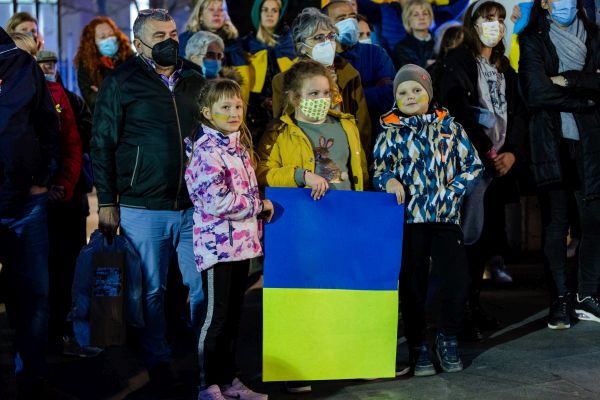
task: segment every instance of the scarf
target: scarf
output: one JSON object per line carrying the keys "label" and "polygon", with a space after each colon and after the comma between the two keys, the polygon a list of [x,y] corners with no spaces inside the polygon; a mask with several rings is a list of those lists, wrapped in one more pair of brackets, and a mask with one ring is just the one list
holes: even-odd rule
{"label": "scarf", "polygon": [[[587,49],[586,44],[587,34],[583,25],[580,19],[576,18],[574,22],[565,29],[561,29],[553,22],[550,23],[550,27],[549,36],[556,49],[559,61],[559,73],[566,71],[573,70],[582,71],[584,66],[587,53]],[[574,118],[572,113],[561,112],[561,118],[562,136],[568,139],[579,140],[579,132]]]}

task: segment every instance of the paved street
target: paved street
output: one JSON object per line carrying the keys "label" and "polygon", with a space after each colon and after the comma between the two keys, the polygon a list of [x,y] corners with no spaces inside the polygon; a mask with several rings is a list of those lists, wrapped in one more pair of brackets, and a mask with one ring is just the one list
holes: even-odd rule
{"label": "paved street", "polygon": [[[515,279],[515,284],[502,286],[488,284],[483,293],[484,306],[502,320],[504,326],[496,332],[488,332],[484,341],[475,344],[463,343],[461,347],[465,370],[455,374],[441,373],[433,377],[418,378],[406,377],[393,380],[317,382],[313,384],[313,393],[306,395],[287,395],[279,383],[262,383],[260,376],[261,288],[250,290],[247,295],[242,330],[242,339],[239,345],[239,361],[242,378],[252,388],[268,393],[271,399],[346,399],[600,399],[600,324],[582,321],[567,331],[552,331],[546,328],[546,297],[541,265],[531,263],[508,266]],[[134,346],[112,348],[96,359],[82,359],[59,356],[50,357],[52,380],[57,389],[57,398],[90,400],[99,399],[195,399],[195,364],[193,351],[195,344],[191,335],[175,331],[171,335],[176,369],[185,384],[181,391],[164,396],[153,393],[147,387],[147,374],[135,354]],[[9,342],[12,334],[7,327],[6,314],[0,308],[0,399],[13,399],[16,388],[9,372],[12,367]],[[406,346],[402,338],[398,345],[399,362],[406,359]]]}

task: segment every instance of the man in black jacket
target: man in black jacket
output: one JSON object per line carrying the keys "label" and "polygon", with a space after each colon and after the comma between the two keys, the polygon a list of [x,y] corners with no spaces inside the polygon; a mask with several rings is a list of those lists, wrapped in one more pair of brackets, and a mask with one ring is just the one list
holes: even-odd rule
{"label": "man in black jacket", "polygon": [[0,289],[6,303],[9,320],[16,331],[15,344],[17,354],[16,369],[20,397],[38,397],[46,367],[45,362],[48,328],[48,240],[46,206],[50,179],[58,157],[58,117],[42,71],[29,54],[17,48],[6,32],[0,27],[0,262],[3,266],[1,274],[3,285]]}
{"label": "man in black jacket", "polygon": [[191,323],[198,329],[200,307],[203,300],[201,280],[195,266],[192,243],[193,210],[184,180],[186,162],[184,139],[195,132],[198,112],[197,97],[205,82],[198,67],[178,57],[178,37],[175,22],[164,9],[141,10],[133,26],[134,40],[138,56],[124,63],[105,79],[98,95],[95,111],[91,148],[94,175],[99,205],[99,226],[106,236],[114,235],[118,225],[140,255],[144,282],[144,307],[145,327],[142,339],[146,365],[149,370],[151,383],[164,387],[173,382],[169,347],[165,338],[164,292],[169,263],[173,255],[177,253],[184,284],[190,288]]}

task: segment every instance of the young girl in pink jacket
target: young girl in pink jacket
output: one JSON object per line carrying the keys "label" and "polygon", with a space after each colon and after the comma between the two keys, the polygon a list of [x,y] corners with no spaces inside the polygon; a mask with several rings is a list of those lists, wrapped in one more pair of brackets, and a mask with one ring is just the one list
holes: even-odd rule
{"label": "young girl in pink jacket", "polygon": [[186,152],[190,160],[185,175],[186,184],[195,209],[193,235],[195,260],[202,277],[203,290],[206,295],[206,300],[202,310],[202,316],[198,347],[200,372],[200,391],[198,399],[267,399],[267,395],[256,393],[247,388],[236,376],[235,356],[234,351],[245,291],[250,259],[262,255],[260,240],[261,231],[257,216],[262,215],[269,222],[273,212],[273,204],[268,200],[261,200],[253,165],[251,136],[243,121],[243,103],[239,85],[233,81],[225,79],[217,79],[206,84],[199,97],[201,127],[194,141],[188,139]]}

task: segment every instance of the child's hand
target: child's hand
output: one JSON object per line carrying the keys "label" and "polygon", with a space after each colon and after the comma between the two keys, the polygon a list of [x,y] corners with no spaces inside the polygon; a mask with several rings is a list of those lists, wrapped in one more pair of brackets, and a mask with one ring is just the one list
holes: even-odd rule
{"label": "child's hand", "polygon": [[386,185],[386,192],[389,193],[395,194],[397,199],[398,204],[403,204],[404,202],[405,197],[405,193],[404,189],[402,185],[399,181],[394,178],[393,178],[389,180],[388,181]]}
{"label": "child's hand", "polygon": [[502,176],[506,174],[512,167],[516,159],[514,154],[510,152],[500,153],[497,157],[496,156],[493,160],[494,167],[496,171],[498,176]]}
{"label": "child's hand", "polygon": [[270,222],[273,216],[274,212],[274,207],[271,201],[266,199],[262,201],[263,206],[263,210],[260,214],[261,219],[262,218],[268,223]]}
{"label": "child's hand", "polygon": [[312,188],[311,196],[314,200],[318,200],[324,196],[326,191],[329,189],[329,185],[326,179],[320,176],[309,171],[306,171],[305,176],[305,183]]}
{"label": "child's hand", "polygon": [[520,7],[518,4],[513,7],[512,14],[510,18],[513,23],[517,21],[522,16]]}

